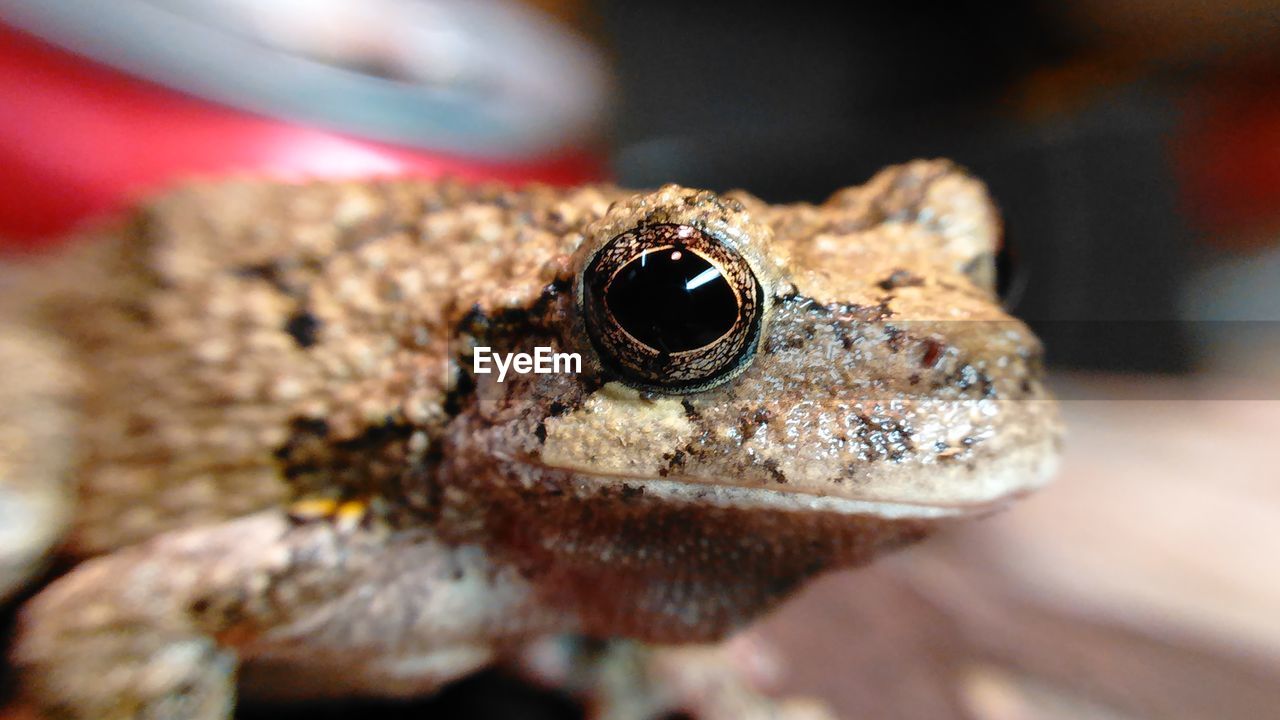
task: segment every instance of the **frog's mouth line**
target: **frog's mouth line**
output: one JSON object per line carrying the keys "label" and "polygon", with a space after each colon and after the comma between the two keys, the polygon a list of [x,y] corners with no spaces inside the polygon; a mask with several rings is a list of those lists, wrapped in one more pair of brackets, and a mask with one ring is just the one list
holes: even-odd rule
{"label": "frog's mouth line", "polygon": [[725,508],[837,513],[835,514],[872,516],[883,519],[933,519],[954,518],[985,514],[1004,506],[1011,498],[1005,497],[968,503],[930,504],[903,501],[860,499],[757,487],[747,487],[676,478],[654,478],[608,473],[597,473],[508,458],[510,461],[567,475],[570,482],[585,495],[597,494],[606,482],[614,487],[625,484],[642,491],[645,497],[682,503],[693,503]]}
{"label": "frog's mouth line", "polygon": [[710,484],[705,482],[675,480],[668,478],[653,479],[635,478],[648,496],[660,499],[730,508],[826,512],[847,515],[869,515],[884,519],[930,519],[965,516],[993,506],[985,503],[981,508],[975,506],[950,506],[917,504],[902,502],[854,499],[769,489]]}

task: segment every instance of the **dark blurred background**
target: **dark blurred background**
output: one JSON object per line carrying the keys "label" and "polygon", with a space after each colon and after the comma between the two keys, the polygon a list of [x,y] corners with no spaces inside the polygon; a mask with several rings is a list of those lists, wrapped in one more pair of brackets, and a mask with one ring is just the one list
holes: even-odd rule
{"label": "dark blurred background", "polygon": [[[645,186],[669,180],[718,188],[740,185],[772,201],[820,200],[837,187],[858,182],[886,164],[912,157],[951,156],[986,180],[1004,213],[1006,228],[1005,286],[1010,304],[1045,337],[1054,366],[1132,371],[1185,372],[1197,362],[1195,328],[1176,321],[1211,317],[1236,321],[1265,319],[1217,298],[1199,274],[1221,257],[1246,249],[1271,267],[1262,277],[1280,278],[1275,257],[1280,215],[1279,9],[1272,3],[1140,2],[911,2],[747,10],[739,3],[601,3],[603,35],[615,58],[620,87],[613,166],[622,182]],[[1265,307],[1276,320],[1280,289],[1262,281],[1252,310]],[[1264,330],[1238,321],[1226,334],[1233,338]]]}
{"label": "dark blurred background", "polygon": [[[1280,573],[1280,492],[1274,449],[1280,410],[1280,3],[1263,0],[1116,0],[840,4],[576,0],[258,0],[123,0],[110,4],[0,0],[0,238],[16,249],[32,250],[141,193],[188,176],[250,171],[296,177],[407,173],[569,184],[604,178],[635,187],[675,181],[717,189],[744,188],[770,201],[820,201],[839,187],[863,182],[884,164],[942,155],[965,164],[988,183],[1006,221],[1002,284],[1007,304],[1044,336],[1070,431],[1062,480],[1014,511],[859,574],[833,578],[765,625],[795,661],[796,688],[828,697],[851,716],[920,718],[1273,717],[1280,704]],[[385,704],[310,708],[306,716],[469,717],[563,717],[569,702],[492,674],[458,685],[432,706]]]}
{"label": "dark blurred background", "polygon": [[445,0],[272,0],[123,0],[110,11],[94,4],[5,0],[0,6],[1,101],[11,110],[0,124],[0,178],[11,190],[0,203],[0,232],[30,246],[143,191],[188,175],[249,171],[310,175],[411,173],[571,183],[607,176],[634,187],[673,181],[719,189],[743,187],[771,201],[820,200],[837,188],[862,181],[886,164],[932,155],[955,158],[987,181],[1007,221],[1002,283],[1010,306],[1045,336],[1054,367],[1173,374],[1204,366],[1253,371],[1280,342],[1268,321],[1280,319],[1280,248],[1280,6],[1264,1],[911,2],[840,5],[710,2],[571,0],[452,2]]}

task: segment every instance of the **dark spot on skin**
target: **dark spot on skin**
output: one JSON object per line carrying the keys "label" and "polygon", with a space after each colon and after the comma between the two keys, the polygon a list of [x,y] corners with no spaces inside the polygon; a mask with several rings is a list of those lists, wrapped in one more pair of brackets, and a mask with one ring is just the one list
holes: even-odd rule
{"label": "dark spot on skin", "polygon": [[190,607],[192,614],[198,615],[202,615],[208,611],[212,604],[210,599],[206,597],[200,597],[193,602]]}
{"label": "dark spot on skin", "polygon": [[886,345],[891,352],[897,353],[903,348],[905,333],[900,329],[894,326],[885,326],[884,331],[888,339]]}
{"label": "dark spot on skin", "polygon": [[686,417],[691,420],[695,420],[700,416],[697,410],[687,398],[681,399],[681,404],[684,410]]}
{"label": "dark spot on skin", "polygon": [[[490,316],[485,316],[479,305],[474,306],[468,315],[477,315],[487,321],[483,329],[495,338],[500,335],[508,337],[531,337],[550,324],[546,321],[556,315],[558,310],[563,313],[563,308],[558,308],[558,303],[567,298],[568,281],[559,278],[544,287],[537,300],[531,306],[511,307],[503,307]],[[479,337],[484,332],[472,332]]]}
{"label": "dark spot on skin", "polygon": [[457,324],[458,329],[461,334],[476,336],[483,336],[490,326],[489,319],[482,310],[481,306],[477,303],[472,306],[459,320]]}
{"label": "dark spot on skin", "polygon": [[749,440],[755,436],[759,429],[767,424],[771,417],[769,412],[766,408],[760,407],[749,413],[744,415],[739,425],[739,431],[741,436],[744,441]]}
{"label": "dark spot on skin", "polygon": [[768,459],[762,463],[763,467],[770,475],[773,480],[779,484],[783,484],[787,483],[787,477],[780,469],[776,460],[772,459]]}
{"label": "dark spot on skin", "polygon": [[539,421],[535,429],[534,433],[540,444],[545,444],[547,436],[547,431],[545,421]]}
{"label": "dark spot on skin", "polygon": [[678,450],[669,456],[666,466],[659,471],[660,476],[665,477],[679,468],[683,467],[686,459],[686,453],[682,450]]}
{"label": "dark spot on skin", "polygon": [[293,433],[306,434],[321,437],[327,436],[329,432],[329,425],[324,419],[316,418],[305,418],[295,418],[291,423],[291,429]]}
{"label": "dark spot on skin", "polygon": [[290,271],[300,270],[306,272],[317,272],[324,266],[318,261],[283,261],[244,265],[231,269],[230,273],[235,277],[247,279],[257,279],[267,284],[280,293],[294,297],[301,297],[302,289],[289,283],[289,275]]}
{"label": "dark spot on skin", "polygon": [[390,421],[367,427],[357,436],[341,440],[330,437],[328,423],[311,418],[296,418],[291,422],[289,438],[273,454],[280,463],[280,472],[293,488],[295,497],[335,493],[342,497],[371,496],[398,498],[400,507],[417,507],[434,492],[430,480],[430,466],[439,460],[438,454],[423,458],[413,455],[408,448],[411,436],[421,429],[408,423]]}
{"label": "dark spot on skin", "polygon": [[299,311],[291,316],[286,322],[284,330],[292,337],[299,347],[306,348],[312,347],[316,342],[321,323],[314,315],[305,311]]}
{"label": "dark spot on skin", "polygon": [[850,352],[863,338],[859,333],[859,327],[855,323],[849,322],[836,322],[828,325],[837,337],[843,349]]}
{"label": "dark spot on skin", "polygon": [[919,384],[921,378],[918,373],[912,373],[908,379],[910,385],[914,386]]}
{"label": "dark spot on skin", "polygon": [[890,416],[858,414],[859,425],[857,431],[857,437],[867,452],[867,457],[894,462],[900,462],[908,458],[913,448],[913,439],[914,431],[908,422],[900,418]]}
{"label": "dark spot on skin", "polygon": [[[457,380],[453,387],[449,388],[443,404],[443,408],[448,416],[455,417],[460,413],[464,405],[464,400],[471,397],[475,389],[475,382],[471,373],[464,370],[459,372]],[[460,358],[456,360],[459,368],[466,368],[471,366]]]}
{"label": "dark spot on skin", "polygon": [[579,376],[578,382],[584,398],[601,389],[606,384],[606,380],[603,376],[596,374],[594,375],[585,373]]}
{"label": "dark spot on skin", "polygon": [[904,269],[895,269],[889,276],[882,280],[878,285],[882,290],[889,291],[898,288],[920,286],[924,284],[923,279]]}
{"label": "dark spot on skin", "polygon": [[644,488],[640,486],[635,486],[624,483],[621,487],[621,497],[628,500],[637,498],[644,495]]}
{"label": "dark spot on skin", "polygon": [[384,423],[366,428],[361,434],[349,440],[342,441],[341,445],[348,448],[373,450],[390,442],[408,438],[416,428],[406,423],[395,423],[392,418],[387,418]]}
{"label": "dark spot on skin", "polygon": [[280,273],[279,266],[275,263],[268,262],[266,263],[245,265],[232,269],[232,274],[237,277],[249,279],[261,279],[277,287],[282,287],[279,277]]}
{"label": "dark spot on skin", "polygon": [[843,323],[870,322],[876,322],[893,314],[883,305],[893,298],[889,296],[876,305],[871,306],[847,303],[835,303],[824,306],[814,305],[806,309],[817,311],[819,315],[828,315]]}
{"label": "dark spot on skin", "polygon": [[559,399],[551,401],[547,408],[547,414],[543,420],[564,416],[581,408],[585,400],[596,388],[591,387],[591,383],[584,379],[580,383],[580,393],[561,395]]}
{"label": "dark spot on skin", "polygon": [[495,334],[507,330],[515,328],[524,328],[532,324],[531,317],[542,312],[550,299],[556,297],[555,293],[549,295],[544,293],[535,304],[527,309],[511,307],[502,309],[496,314],[491,317],[486,317],[489,321],[489,330]]}
{"label": "dark spot on skin", "polygon": [[924,341],[924,349],[921,359],[921,366],[927,368],[933,368],[941,357],[944,349],[942,343],[931,338]]}
{"label": "dark spot on skin", "polygon": [[1032,385],[1029,379],[1021,379],[1020,389],[1023,394],[1030,394],[1032,391]]}
{"label": "dark spot on skin", "polygon": [[995,397],[995,389],[991,378],[970,364],[965,364],[959,368],[954,378],[955,385],[960,389],[965,391],[975,388],[979,388],[983,397],[990,398]]}

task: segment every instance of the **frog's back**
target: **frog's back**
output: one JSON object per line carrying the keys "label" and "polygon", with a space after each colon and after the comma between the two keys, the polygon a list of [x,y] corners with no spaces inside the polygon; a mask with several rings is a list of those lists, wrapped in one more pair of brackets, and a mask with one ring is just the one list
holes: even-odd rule
{"label": "frog's back", "polygon": [[398,477],[348,477],[336,466],[376,437],[387,466],[428,473],[432,450],[447,418],[448,395],[457,371],[449,347],[455,324],[473,308],[519,306],[553,280],[575,229],[608,206],[610,190],[562,191],[408,181],[290,185],[256,181],[237,181],[181,189],[150,203],[105,237],[81,243],[40,269],[34,319],[39,326],[53,329],[71,366],[83,376],[73,462],[79,497],[70,546],[76,553],[95,554],[174,528],[209,522],[300,499],[380,494],[367,483],[399,483]]}

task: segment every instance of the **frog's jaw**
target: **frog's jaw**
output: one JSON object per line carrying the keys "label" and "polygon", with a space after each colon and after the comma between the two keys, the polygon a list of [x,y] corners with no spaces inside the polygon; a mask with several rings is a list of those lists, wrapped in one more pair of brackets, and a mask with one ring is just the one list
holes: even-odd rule
{"label": "frog's jaw", "polygon": [[543,606],[573,616],[580,631],[592,635],[621,635],[656,642],[701,642],[719,639],[770,609],[810,577],[827,570],[864,564],[878,555],[923,538],[947,518],[885,517],[845,501],[814,498],[799,501],[789,494],[662,480],[591,475],[547,467],[525,459],[475,453],[448,456],[442,469],[448,488],[437,528],[442,536],[454,542],[479,543],[496,564],[513,566],[532,587]]}

